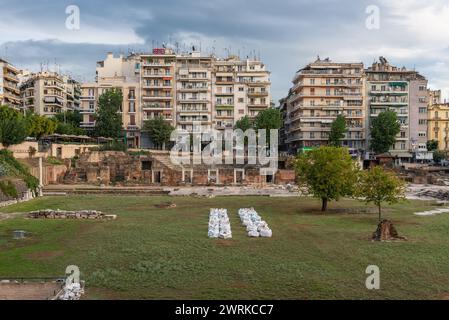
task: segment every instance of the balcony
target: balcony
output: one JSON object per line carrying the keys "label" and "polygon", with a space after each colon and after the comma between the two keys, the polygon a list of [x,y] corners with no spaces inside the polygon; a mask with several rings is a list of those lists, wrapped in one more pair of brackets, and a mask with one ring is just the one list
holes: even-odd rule
{"label": "balcony", "polygon": [[142,109],[146,110],[150,109],[167,110],[172,110],[173,108],[173,106],[167,106],[163,104],[154,103],[152,104],[144,104],[142,105]]}
{"label": "balcony", "polygon": [[95,109],[80,109],[80,113],[83,114],[93,114],[95,113]]}
{"label": "balcony", "polygon": [[142,95],[142,99],[145,100],[165,100],[167,101],[172,99],[172,96],[164,96],[148,95]]}
{"label": "balcony", "polygon": [[82,96],[81,95],[80,100],[95,100],[95,96]]}
{"label": "balcony", "polygon": [[171,78],[172,76],[172,74],[170,73],[144,73],[143,72],[142,77],[149,78]]}
{"label": "balcony", "polygon": [[95,121],[93,122],[82,122],[80,123],[80,127],[85,128],[91,128],[95,127]]}
{"label": "balcony", "polygon": [[248,96],[253,97],[267,97],[269,95],[268,92],[259,92],[253,91],[255,92],[248,91]]}
{"label": "balcony", "polygon": [[251,108],[264,109],[269,107],[269,105],[265,103],[266,104],[264,104],[248,103],[248,108]]}

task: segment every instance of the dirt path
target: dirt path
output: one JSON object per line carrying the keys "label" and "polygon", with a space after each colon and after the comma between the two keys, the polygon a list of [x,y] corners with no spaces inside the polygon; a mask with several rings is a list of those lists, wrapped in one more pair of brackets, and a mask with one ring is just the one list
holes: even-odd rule
{"label": "dirt path", "polygon": [[60,290],[61,285],[53,282],[49,282],[47,283],[0,283],[0,300],[45,300],[51,298],[56,292]]}

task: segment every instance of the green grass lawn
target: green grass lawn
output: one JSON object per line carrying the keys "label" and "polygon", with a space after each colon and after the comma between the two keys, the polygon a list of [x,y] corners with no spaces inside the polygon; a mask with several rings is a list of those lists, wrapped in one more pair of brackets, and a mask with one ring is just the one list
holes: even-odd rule
{"label": "green grass lawn", "polygon": [[[87,284],[86,298],[127,299],[389,299],[439,299],[449,295],[449,215],[418,217],[412,213],[433,208],[435,203],[418,201],[387,207],[384,216],[393,220],[400,234],[408,238],[407,242],[375,243],[369,240],[376,228],[377,217],[375,208],[368,208],[362,203],[350,200],[331,203],[328,214],[319,213],[320,203],[306,198],[222,197],[203,199],[183,197],[80,196],[47,197],[1,209],[0,212],[25,212],[37,209],[96,209],[119,217],[114,221],[30,220],[19,217],[0,220],[0,278],[18,276],[51,276],[64,274],[65,267],[70,264],[78,265]],[[248,238],[238,218],[237,209],[253,206],[273,229],[273,238]],[[212,240],[207,237],[208,216],[210,207],[223,207],[228,209],[233,235],[232,240]],[[381,273],[381,290],[371,292],[365,288],[365,270],[368,265],[379,265]],[[26,240],[12,240],[12,230],[22,229],[32,233]],[[171,200],[177,204],[176,209],[158,209],[153,205]]]}

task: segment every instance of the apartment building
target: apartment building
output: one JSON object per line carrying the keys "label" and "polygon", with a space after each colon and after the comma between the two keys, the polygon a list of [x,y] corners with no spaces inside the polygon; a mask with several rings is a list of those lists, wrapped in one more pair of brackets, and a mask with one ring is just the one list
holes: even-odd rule
{"label": "apartment building", "polygon": [[154,49],[151,54],[141,54],[141,71],[140,75],[141,79],[141,100],[143,120],[147,120],[161,116],[171,123],[172,125],[176,125],[175,106],[175,81],[174,77],[175,69],[176,55],[169,49],[161,48],[163,49]]}
{"label": "apartment building", "polygon": [[79,110],[80,106],[80,96],[81,92],[79,83],[70,77],[54,72],[46,71],[35,73],[27,73],[22,76],[20,88],[23,108],[27,111],[31,111],[37,114],[51,117],[58,113],[68,111]]}
{"label": "apartment building", "polygon": [[[401,131],[397,137],[397,141],[390,151],[391,154],[397,156],[403,161],[410,161],[414,157],[421,159],[427,152],[427,119],[428,115],[427,110],[428,101],[427,84],[427,79],[415,71],[393,66],[384,58],[380,57],[379,61],[372,64],[372,66],[365,70],[367,99],[369,116],[367,118],[367,128],[369,128],[373,120],[380,113],[387,110],[395,111],[401,124]],[[369,147],[369,135],[367,135],[367,144]]]}
{"label": "apartment building", "polygon": [[88,129],[95,128],[95,116],[99,96],[108,88],[121,88],[124,98],[121,111],[128,144],[131,147],[139,147],[150,148],[154,146],[149,135],[141,130],[146,120],[161,116],[173,126],[180,129],[192,130],[194,124],[200,123],[203,129],[210,128],[222,129],[233,128],[235,122],[247,115],[253,119],[262,110],[270,107],[271,99],[269,73],[262,62],[248,59],[242,60],[234,56],[224,59],[220,59],[214,56],[204,56],[193,48],[192,52],[175,54],[173,50],[166,48],[158,48],[149,53],[133,54],[127,57],[115,57],[110,52],[105,60],[98,62],[96,82],[82,84],[81,111],[84,116],[81,126]]}
{"label": "apartment building", "polygon": [[365,110],[363,86],[363,63],[343,63],[333,62],[328,58],[323,60],[319,58],[314,62],[309,64],[297,72],[293,80],[293,86],[286,100],[287,127],[285,129],[287,149],[291,153],[297,153],[318,146],[327,145],[332,123],[338,115],[343,115],[346,119],[348,131],[342,142],[343,146],[348,147],[351,153],[356,154],[365,148]]}
{"label": "apartment building", "polygon": [[448,152],[449,150],[449,103],[436,103],[429,106],[428,113],[428,136],[429,140],[434,140],[438,141],[438,149]]}
{"label": "apartment building", "polygon": [[271,107],[271,96],[270,89],[271,85],[270,78],[270,73],[261,61],[248,59],[242,60],[238,57],[232,56],[226,59],[214,59],[213,86],[213,103],[214,107],[213,120],[213,126],[217,129],[221,129],[232,128],[237,121],[245,116],[255,118],[260,111]]}
{"label": "apartment building", "polygon": [[189,54],[181,54],[176,57],[176,120],[178,128],[191,131],[194,124],[201,124],[202,129],[210,129],[212,125],[213,112],[212,105],[213,94],[212,89],[213,58],[210,56],[201,56],[199,51],[194,51]]}
{"label": "apartment building", "polygon": [[435,104],[440,104],[442,103],[441,98],[441,90],[432,90],[428,89],[428,105],[429,107]]}
{"label": "apartment building", "polygon": [[112,53],[108,53],[106,60],[97,62],[96,75],[96,81],[92,83],[83,83],[81,86],[81,106],[80,111],[83,116],[83,122],[79,125],[87,130],[93,130],[95,126],[95,117],[98,107],[98,99],[106,90],[114,88],[121,90],[123,97],[123,102],[119,111],[122,116],[124,135],[126,142],[129,147],[136,147],[140,145],[142,119],[140,93],[140,57],[135,55],[131,55],[126,58],[122,55],[115,57]]}
{"label": "apartment building", "polygon": [[19,85],[19,80],[18,76],[20,72],[16,67],[4,60],[0,58],[0,105],[8,105],[17,109],[18,109],[22,106]]}

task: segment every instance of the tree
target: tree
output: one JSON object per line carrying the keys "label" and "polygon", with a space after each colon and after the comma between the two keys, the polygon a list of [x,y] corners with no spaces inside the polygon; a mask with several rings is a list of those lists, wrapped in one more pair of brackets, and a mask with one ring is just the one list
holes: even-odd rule
{"label": "tree", "polygon": [[434,151],[438,149],[438,141],[436,140],[431,140],[427,141],[427,149],[429,152]]}
{"label": "tree", "polygon": [[396,137],[400,131],[400,125],[398,121],[397,114],[392,111],[386,111],[379,114],[377,118],[374,118],[372,125],[371,132],[371,148],[374,152],[379,153],[383,153],[388,152],[390,148],[396,141]]}
{"label": "tree", "polygon": [[260,111],[254,120],[254,129],[258,130],[264,129],[266,132],[266,141],[269,146],[270,143],[270,129],[279,129],[282,125],[282,117],[281,113],[279,109],[269,108],[264,110]]}
{"label": "tree", "polygon": [[268,133],[270,129],[279,129],[282,125],[282,116],[279,110],[274,108],[269,108],[259,112],[254,121],[254,126],[257,130],[261,129],[265,129]]}
{"label": "tree", "polygon": [[240,129],[244,132],[249,129],[253,127],[253,125],[250,118],[247,115],[243,117],[236,122],[234,128],[236,129]]}
{"label": "tree", "polygon": [[27,130],[25,121],[23,116],[18,111],[7,106],[0,106],[0,142],[4,147],[8,147],[11,145],[18,144],[24,141],[27,135]]}
{"label": "tree", "polygon": [[390,204],[396,203],[404,199],[405,191],[405,183],[393,172],[385,170],[382,166],[375,166],[370,169],[365,171],[360,174],[360,179],[357,194],[359,196],[365,198],[366,203],[373,203],[378,207],[379,221],[381,221],[381,216],[382,210],[381,206],[384,201]]}
{"label": "tree", "polygon": [[437,150],[433,152],[433,159],[436,163],[440,163],[442,160],[446,160],[447,158],[446,152],[445,152],[441,150]]}
{"label": "tree", "polygon": [[33,137],[39,140],[42,136],[52,134],[55,132],[57,125],[57,120],[48,118],[44,116],[42,116],[32,113],[28,113],[25,118],[27,129],[27,134],[29,137]]}
{"label": "tree", "polygon": [[341,147],[341,141],[345,136],[346,131],[347,133],[346,121],[344,116],[342,115],[338,115],[336,119],[332,122],[331,129],[329,136],[329,145],[337,147]]}
{"label": "tree", "polygon": [[120,137],[122,133],[122,117],[119,112],[121,108],[123,100],[123,96],[121,90],[114,88],[105,91],[99,98],[98,105],[98,112],[96,116],[95,132],[97,136],[107,137],[116,139]]}
{"label": "tree", "polygon": [[348,196],[352,196],[354,192],[354,188],[357,182],[357,175],[359,171],[357,164],[351,157],[347,149],[345,148],[326,146],[322,146],[302,154],[296,159],[295,168],[299,184],[315,197],[321,199],[322,203],[322,211],[326,211],[327,207],[328,201],[334,200],[338,201],[341,197]]}
{"label": "tree", "polygon": [[165,144],[170,141],[170,136],[172,131],[176,129],[161,116],[144,122],[143,130],[148,132],[153,142],[165,149]]}
{"label": "tree", "polygon": [[80,123],[83,121],[83,117],[79,111],[77,110],[73,110],[75,111],[68,111],[56,114],[55,117],[58,121],[58,122],[72,125],[74,127],[79,127]]}

